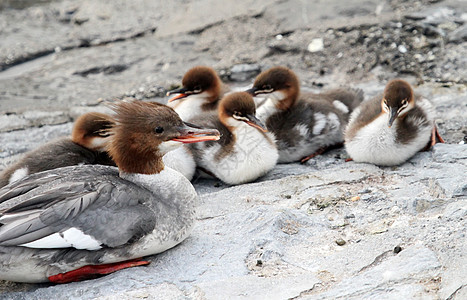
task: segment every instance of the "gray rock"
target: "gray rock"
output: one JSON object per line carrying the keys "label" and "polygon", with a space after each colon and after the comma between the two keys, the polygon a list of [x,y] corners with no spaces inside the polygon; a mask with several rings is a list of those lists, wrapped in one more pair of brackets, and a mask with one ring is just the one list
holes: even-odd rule
{"label": "gray rock", "polygon": [[448,38],[450,42],[459,43],[460,43],[467,40],[467,24],[464,24],[449,34]]}
{"label": "gray rock", "polygon": [[[418,246],[414,246],[404,250],[397,255],[390,258],[371,269],[341,282],[334,288],[327,292],[314,296],[309,297],[308,299],[332,299],[343,298],[347,299],[376,298],[380,296],[386,299],[393,299],[398,296],[404,295],[411,299],[417,294],[423,291],[423,286],[416,283],[411,283],[412,280],[418,280],[429,279],[439,274],[440,264],[435,254],[427,248]],[[410,280],[404,284],[397,284],[395,291],[392,287],[394,282],[400,282],[405,280]]]}
{"label": "gray rock", "polygon": [[229,78],[232,81],[244,82],[249,80],[253,78],[261,72],[261,67],[257,64],[238,64],[240,65],[235,65],[230,69],[230,73]]}
{"label": "gray rock", "polygon": [[[175,2],[133,1],[89,1],[59,0],[20,10],[0,10],[0,64],[5,71],[0,72],[0,170],[29,150],[56,137],[70,135],[72,118],[92,110],[107,112],[105,101],[128,97],[165,103],[165,90],[179,83],[185,71],[194,65],[207,65],[239,75],[238,80],[251,82],[253,74],[275,65],[288,65],[299,75],[304,91],[319,92],[322,87],[350,86],[363,88],[366,100],[381,92],[388,79],[404,75],[414,86],[416,91],[431,100],[435,108],[437,125],[447,144],[438,144],[432,150],[417,154],[406,163],[395,167],[381,167],[344,161],[346,154],[342,148],[330,151],[303,164],[281,164],[255,182],[238,186],[229,186],[212,179],[195,178],[194,185],[201,198],[197,223],[190,237],[177,247],[149,259],[150,266],[123,270],[95,280],[54,286],[0,283],[0,299],[154,299],[283,298],[392,299],[460,299],[466,295],[466,203],[467,145],[456,145],[464,140],[467,130],[465,77],[467,79],[466,40],[445,43],[444,33],[452,37],[459,16],[466,13],[465,2],[453,0],[438,3],[395,1],[381,7],[381,1],[309,1],[289,0],[217,2],[212,0]],[[308,43],[315,37],[323,37],[325,51],[307,52]],[[417,20],[402,18],[417,11],[425,14]],[[405,45],[408,51],[401,55],[397,45]],[[440,21],[426,22],[431,16],[438,16]],[[335,243],[338,238],[346,242],[342,247]]]}

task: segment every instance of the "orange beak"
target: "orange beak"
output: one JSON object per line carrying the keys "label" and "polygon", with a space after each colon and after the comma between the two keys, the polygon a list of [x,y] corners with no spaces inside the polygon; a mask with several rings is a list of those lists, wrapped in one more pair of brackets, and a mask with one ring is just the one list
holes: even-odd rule
{"label": "orange beak", "polygon": [[168,103],[172,102],[176,100],[184,98],[188,96],[188,94],[187,94],[182,93],[168,100]]}
{"label": "orange beak", "polygon": [[180,136],[172,139],[174,141],[181,142],[185,144],[192,143],[208,141],[216,141],[220,139],[220,134],[218,130],[214,129],[209,129],[201,128],[195,125],[188,123],[184,122],[184,126],[178,129]]}

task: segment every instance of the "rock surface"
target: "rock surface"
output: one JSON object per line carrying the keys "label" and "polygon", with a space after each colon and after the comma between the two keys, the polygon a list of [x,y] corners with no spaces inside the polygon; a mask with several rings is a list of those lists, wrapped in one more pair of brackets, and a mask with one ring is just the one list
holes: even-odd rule
{"label": "rock surface", "polygon": [[[25,7],[10,9],[11,1],[0,1],[0,117],[0,170],[27,151],[51,139],[70,134],[73,119],[83,112],[95,110],[106,111],[105,101],[130,97],[148,101],[166,102],[165,91],[178,84],[188,67],[201,64],[213,66],[234,87],[247,87],[258,72],[274,65],[288,65],[300,76],[304,89],[318,90],[344,84],[362,88],[367,99],[381,91],[388,79],[401,76],[413,83],[417,91],[432,100],[437,112],[436,124],[448,144],[438,144],[431,151],[421,152],[400,167],[385,168],[345,161],[344,149],[333,150],[304,164],[280,165],[255,183],[229,187],[215,180],[195,179],[194,184],[201,197],[198,221],[191,236],[180,245],[164,253],[148,258],[153,262],[148,266],[124,270],[95,280],[54,286],[0,282],[0,299],[392,299],[464,299],[467,295],[466,243],[467,223],[467,93],[467,71],[465,28],[467,9],[465,2],[452,0],[440,1],[309,1],[287,0],[218,2],[213,0],[173,2],[167,1],[39,1],[40,5],[27,6],[35,1],[22,1]],[[313,40],[323,41],[319,51],[308,51]]]}

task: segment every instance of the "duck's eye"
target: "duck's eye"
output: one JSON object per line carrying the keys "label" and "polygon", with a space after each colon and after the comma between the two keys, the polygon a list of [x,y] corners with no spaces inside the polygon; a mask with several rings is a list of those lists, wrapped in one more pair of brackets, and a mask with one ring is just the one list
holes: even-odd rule
{"label": "duck's eye", "polygon": [[408,103],[407,100],[402,100],[401,104],[402,102],[402,106],[407,106]]}
{"label": "duck's eye", "polygon": [[240,112],[236,111],[234,111],[233,116],[237,117],[241,117],[242,115]]}
{"label": "duck's eye", "polygon": [[156,127],[155,130],[155,132],[159,134],[163,132],[164,130],[164,128],[159,126],[160,127]]}
{"label": "duck's eye", "polygon": [[263,85],[262,89],[265,90],[271,90],[272,89],[270,85]]}

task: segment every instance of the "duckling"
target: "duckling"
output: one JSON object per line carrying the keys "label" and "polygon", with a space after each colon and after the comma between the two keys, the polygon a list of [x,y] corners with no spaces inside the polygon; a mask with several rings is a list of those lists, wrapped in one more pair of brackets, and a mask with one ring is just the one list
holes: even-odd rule
{"label": "duckling", "polygon": [[264,125],[255,116],[256,108],[252,96],[244,92],[235,92],[225,96],[220,102],[217,113],[193,119],[192,122],[206,127],[218,129],[222,134],[219,142],[209,142],[202,144],[190,145],[198,167],[209,172],[219,179],[228,184],[235,185],[250,182],[264,175],[275,167],[278,157],[278,153],[273,134],[267,131]]}
{"label": "duckling", "polygon": [[81,115],[76,121],[73,128],[71,137],[66,137],[57,139],[28,152],[17,162],[0,173],[0,187],[20,179],[28,175],[47,170],[68,166],[82,164],[92,164],[115,165],[106,152],[105,148],[109,140],[109,134],[107,130],[112,126],[113,122],[111,117],[101,113],[92,112]]}
{"label": "duckling", "polygon": [[64,167],[30,175],[0,189],[0,280],[35,283],[40,282],[62,283],[76,281],[130,267],[149,264],[139,258],[165,251],[182,242],[189,234],[193,226],[198,198],[196,192],[190,182],[178,172],[164,166],[161,156],[185,143],[219,140],[219,132],[215,130],[194,128],[184,123],[174,111],[165,105],[136,101],[113,104],[115,123],[112,128],[109,143],[106,149],[118,167],[97,165],[85,165]]}
{"label": "duckling", "polygon": [[342,145],[344,140],[343,132],[348,120],[350,112],[363,100],[363,91],[340,88],[319,94],[307,93],[300,93],[300,87],[298,78],[293,71],[285,67],[273,67],[257,76],[252,88],[247,91],[254,96],[266,98],[263,104],[258,107],[257,114],[258,118],[266,123],[267,128],[276,136],[279,153],[279,163],[286,163],[298,161],[305,162],[311,158],[322,153],[329,148]]}
{"label": "duckling", "polygon": [[197,66],[187,71],[182,80],[182,87],[167,92],[167,96],[174,94],[179,94],[168,100],[168,105],[176,111],[183,120],[187,121],[199,115],[206,113],[212,112],[217,110],[218,103],[222,96],[229,91],[229,88],[223,84],[217,73],[212,68],[203,66]]}
{"label": "duckling", "polygon": [[409,83],[400,79],[394,79],[387,84],[383,94],[363,103],[352,113],[351,118],[345,132],[345,148],[352,159],[357,162],[365,162],[383,166],[392,166],[401,164],[410,158],[429,144],[434,145],[437,141],[444,142],[435,125],[433,118],[434,112],[432,106],[427,99],[415,94]]}

